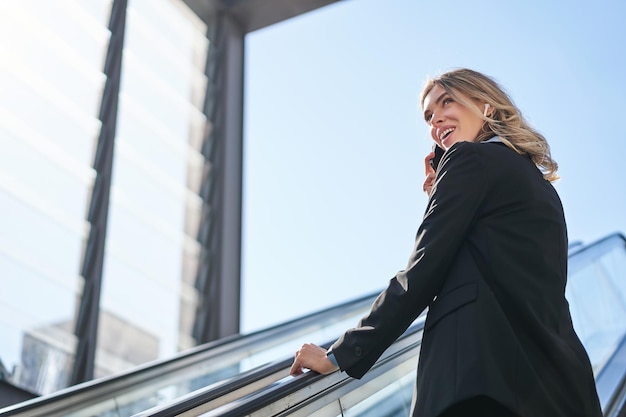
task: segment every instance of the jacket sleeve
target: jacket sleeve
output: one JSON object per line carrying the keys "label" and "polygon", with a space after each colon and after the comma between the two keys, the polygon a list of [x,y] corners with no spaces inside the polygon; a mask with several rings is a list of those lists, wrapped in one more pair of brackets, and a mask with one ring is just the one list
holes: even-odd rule
{"label": "jacket sleeve", "polygon": [[349,330],[338,340],[331,347],[340,368],[353,377],[360,378],[367,372],[385,350],[395,341],[433,300],[441,289],[458,250],[475,221],[480,206],[488,187],[484,164],[476,144],[460,141],[447,151],[438,169],[437,178],[424,218],[418,230],[415,245],[406,268],[391,279],[388,286],[376,299],[369,313],[359,323],[357,327]]}

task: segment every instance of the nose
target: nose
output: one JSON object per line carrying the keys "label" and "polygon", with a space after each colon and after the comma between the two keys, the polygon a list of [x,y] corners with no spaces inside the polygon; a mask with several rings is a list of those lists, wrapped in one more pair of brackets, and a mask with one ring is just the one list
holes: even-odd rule
{"label": "nose", "polygon": [[433,112],[431,116],[430,123],[430,125],[434,127],[437,126],[442,123],[444,119],[440,112]]}

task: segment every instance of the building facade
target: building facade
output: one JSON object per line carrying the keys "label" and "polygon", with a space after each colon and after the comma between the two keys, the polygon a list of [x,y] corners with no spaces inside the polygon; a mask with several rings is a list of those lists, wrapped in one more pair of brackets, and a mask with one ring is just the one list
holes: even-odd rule
{"label": "building facade", "polygon": [[168,356],[206,340],[193,334],[195,316],[204,294],[197,284],[198,264],[207,250],[200,234],[201,215],[207,200],[200,191],[211,165],[203,150],[211,123],[204,112],[208,78],[205,71],[210,45],[207,26],[181,2],[134,0],[63,1],[45,2],[33,0],[1,3],[0,136],[2,146],[0,169],[0,271],[3,283],[0,301],[0,356],[7,380],[37,394],[48,393],[81,381],[110,374],[144,362]]}
{"label": "building facade", "polygon": [[0,211],[0,379],[5,387],[19,388],[29,395],[47,394],[84,381],[117,373],[143,363],[171,356],[180,351],[239,331],[239,312],[244,44],[246,33],[329,4],[331,0],[308,0],[289,5],[277,0],[218,1],[214,0],[22,0],[0,2]]}

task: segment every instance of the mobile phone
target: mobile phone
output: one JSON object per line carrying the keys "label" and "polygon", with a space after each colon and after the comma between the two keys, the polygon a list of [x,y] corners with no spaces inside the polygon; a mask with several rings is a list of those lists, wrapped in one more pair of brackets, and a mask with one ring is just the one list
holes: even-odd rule
{"label": "mobile phone", "polygon": [[445,152],[442,148],[437,145],[434,145],[433,150],[435,154],[435,156],[430,160],[430,164],[432,168],[436,171],[440,161],[442,157]]}

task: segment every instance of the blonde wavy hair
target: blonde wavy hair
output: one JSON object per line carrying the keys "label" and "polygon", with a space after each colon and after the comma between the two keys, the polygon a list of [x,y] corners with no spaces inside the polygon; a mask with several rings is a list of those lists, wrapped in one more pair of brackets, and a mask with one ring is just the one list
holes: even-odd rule
{"label": "blonde wavy hair", "polygon": [[[420,104],[423,109],[425,97],[437,84],[441,87],[456,101],[462,104],[482,118],[485,122],[475,141],[480,142],[496,135],[510,148],[522,155],[528,155],[543,174],[544,178],[551,182],[558,180],[559,176],[557,175],[558,165],[552,158],[549,146],[545,138],[527,123],[519,110],[497,82],[485,75],[469,69],[458,69],[444,73],[437,77],[427,80],[420,95]],[[491,113],[485,116],[476,102],[483,102],[490,105]]]}

